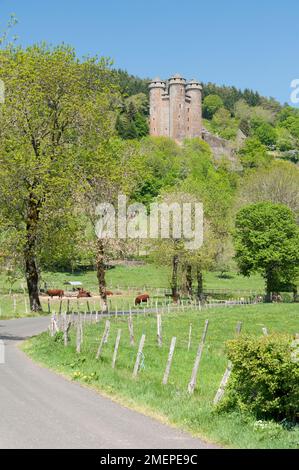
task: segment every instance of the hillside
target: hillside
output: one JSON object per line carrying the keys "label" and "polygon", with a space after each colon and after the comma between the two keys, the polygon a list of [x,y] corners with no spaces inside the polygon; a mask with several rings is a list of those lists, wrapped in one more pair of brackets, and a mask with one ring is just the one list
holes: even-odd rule
{"label": "hillside", "polygon": [[[254,91],[248,89],[240,90],[233,86],[219,86],[212,83],[203,84],[203,108],[204,126],[207,132],[230,143],[228,144],[220,140],[215,152],[217,154],[221,153],[221,146],[223,146],[223,155],[230,155],[232,150],[239,151],[246,138],[245,148],[239,153],[242,165],[252,167],[259,166],[260,160],[274,157],[298,163],[299,159],[299,110],[286,105],[282,105],[273,98],[267,98]],[[117,119],[117,130],[120,136],[125,139],[142,138],[148,134],[148,121],[149,99],[148,84],[150,80],[133,76],[119,69],[115,74],[122,93],[122,107]]]}

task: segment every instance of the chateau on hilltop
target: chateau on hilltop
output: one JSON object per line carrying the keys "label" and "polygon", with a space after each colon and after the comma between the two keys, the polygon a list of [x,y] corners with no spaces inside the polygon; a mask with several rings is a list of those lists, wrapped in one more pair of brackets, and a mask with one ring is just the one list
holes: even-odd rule
{"label": "chateau on hilltop", "polygon": [[202,137],[202,87],[198,81],[192,80],[188,82],[179,75],[175,75],[168,80],[164,81],[158,78],[154,79],[149,86],[150,90],[150,135],[155,136],[166,136],[181,141],[186,138]]}

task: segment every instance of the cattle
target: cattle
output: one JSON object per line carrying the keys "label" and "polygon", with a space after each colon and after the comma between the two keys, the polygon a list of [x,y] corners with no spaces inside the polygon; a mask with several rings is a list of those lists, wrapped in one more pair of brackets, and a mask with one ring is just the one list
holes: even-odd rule
{"label": "cattle", "polygon": [[112,296],[115,294],[111,291],[107,290],[105,292],[106,296]]}
{"label": "cattle", "polygon": [[51,297],[51,298],[56,297],[62,298],[64,295],[64,291],[59,289],[50,289],[52,290],[47,290],[46,293],[47,295]]}
{"label": "cattle", "polygon": [[150,298],[149,294],[142,294],[138,296],[137,296],[135,300],[135,306],[140,305],[143,303],[147,303]]}
{"label": "cattle", "polygon": [[88,298],[92,297],[91,293],[81,288],[78,293],[77,298]]}

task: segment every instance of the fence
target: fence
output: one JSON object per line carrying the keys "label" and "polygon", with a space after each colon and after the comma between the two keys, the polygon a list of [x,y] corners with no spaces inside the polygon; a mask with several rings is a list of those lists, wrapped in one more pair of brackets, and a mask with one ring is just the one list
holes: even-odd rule
{"label": "fence", "polygon": [[[193,361],[192,373],[185,385],[185,389],[190,396],[194,393],[200,373],[201,360],[204,353],[209,326],[209,320],[206,319],[202,332],[190,322],[182,340],[182,332],[178,335],[169,337],[167,333],[167,322],[172,320],[163,311],[155,312],[145,311],[145,314],[152,318],[150,325],[146,324],[142,325],[141,334],[135,342],[135,324],[137,320],[142,322],[143,316],[129,311],[126,321],[123,317],[114,317],[108,313],[99,315],[97,311],[88,313],[52,314],[49,329],[50,336],[54,337],[58,332],[62,334],[64,346],[68,348],[71,343],[70,334],[71,330],[75,336],[74,344],[76,353],[80,356],[85,339],[85,328],[89,325],[96,334],[96,343],[91,343],[92,353],[96,361],[101,360],[109,342],[112,347],[112,354],[108,362],[117,372],[118,364],[118,355],[126,341],[126,348],[130,348],[134,357],[134,367],[132,363],[131,377],[135,380],[144,366],[144,347],[149,346],[159,351],[163,345],[164,355],[167,350],[167,359],[165,363],[161,362],[161,384],[167,387],[173,364],[173,360],[177,347],[184,350]],[[214,393],[213,405],[217,405],[222,400],[233,369],[233,364],[228,362],[218,387]],[[209,306],[201,306],[201,319],[208,317]],[[242,327],[242,322],[238,321],[236,326],[235,335],[239,335]],[[260,334],[267,336],[269,332],[268,328],[260,326]],[[98,323],[102,324],[103,333],[101,337],[98,336],[99,328]],[[115,327],[112,331],[112,321]],[[120,318],[121,323],[116,320]]]}

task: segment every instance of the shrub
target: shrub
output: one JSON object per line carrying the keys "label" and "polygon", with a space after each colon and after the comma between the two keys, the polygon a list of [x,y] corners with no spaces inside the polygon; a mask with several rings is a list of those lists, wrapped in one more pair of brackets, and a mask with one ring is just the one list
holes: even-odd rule
{"label": "shrub", "polygon": [[238,408],[242,411],[253,413],[258,418],[296,421],[299,417],[299,365],[298,356],[294,350],[294,346],[298,346],[290,336],[280,334],[258,337],[242,336],[227,343],[228,355],[233,364],[233,370],[225,399],[221,407],[226,409],[233,408]]}

